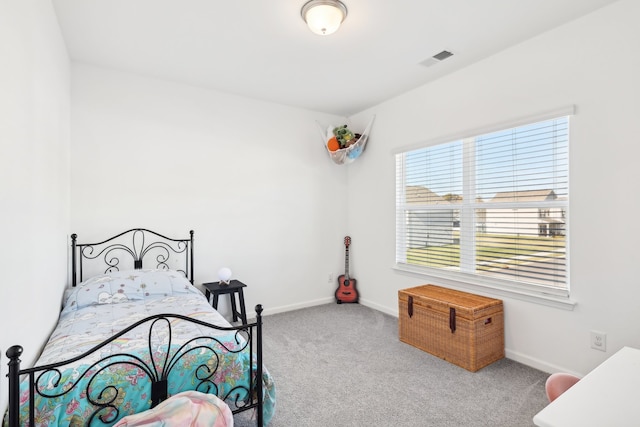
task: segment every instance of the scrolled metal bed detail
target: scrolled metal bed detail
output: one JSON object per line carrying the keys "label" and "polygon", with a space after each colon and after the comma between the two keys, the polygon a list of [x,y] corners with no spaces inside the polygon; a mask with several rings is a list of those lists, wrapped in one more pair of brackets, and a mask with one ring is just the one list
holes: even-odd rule
{"label": "scrolled metal bed detail", "polygon": [[[144,228],[133,228],[98,243],[77,243],[77,234],[72,234],[72,286],[76,286],[78,280],[77,275],[79,275],[79,282],[83,280],[84,260],[96,260],[101,257],[106,267],[105,273],[120,269],[121,256],[125,256],[132,259],[134,269],[143,269],[143,258],[157,250],[155,268],[169,269],[169,259],[172,254],[184,254],[184,269],[180,268],[175,269],[182,272],[193,283],[194,278],[193,259],[193,245],[194,231],[190,230],[190,239],[174,239]],[[129,234],[131,235],[131,245],[119,242],[110,243]],[[153,240],[148,244],[144,244],[148,235]]]}
{"label": "scrolled metal bed detail", "polygon": [[[72,261],[72,285],[59,321],[35,367],[20,367],[23,346],[15,345],[6,350],[9,369],[9,405],[5,420],[7,427],[19,427],[22,422],[32,427],[63,422],[72,426],[111,426],[123,416],[153,408],[171,396],[185,390],[214,394],[225,402],[234,414],[255,409],[257,426],[268,424],[273,410],[275,389],[269,373],[263,365],[262,342],[262,305],[256,305],[256,322],[236,326],[230,325],[212,308],[202,293],[193,286],[193,230],[188,239],[172,239],[144,228],[134,228],[97,243],[77,243],[77,234],[71,235]],[[92,340],[86,341],[81,334],[71,335],[65,327],[72,324],[74,328],[87,317],[96,319],[84,326],[91,336],[93,325],[115,333],[105,334],[101,328]],[[94,270],[101,273],[83,282],[83,272],[86,263],[100,262],[104,266]],[[98,291],[109,294],[109,298],[96,302],[86,296]],[[111,295],[124,290],[130,297],[111,301]],[[154,259],[150,266],[145,264],[145,257]],[[102,318],[104,312],[110,314],[108,319]],[[190,310],[180,313],[186,306]]]}
{"label": "scrolled metal bed detail", "polygon": [[[221,327],[184,316],[172,314],[162,314],[148,317],[128,327],[85,353],[71,359],[34,368],[20,369],[20,357],[24,349],[18,345],[10,347],[6,353],[9,360],[9,427],[19,427],[20,402],[19,395],[20,376],[27,375],[32,396],[35,392],[42,398],[55,398],[72,392],[81,382],[82,377],[87,379],[84,392],[87,399],[96,408],[84,425],[91,426],[96,418],[105,426],[117,421],[120,411],[116,403],[118,396],[118,388],[116,384],[101,385],[96,391],[94,385],[96,380],[109,367],[120,364],[137,366],[151,381],[151,409],[167,398],[168,377],[172,370],[182,358],[195,351],[202,350],[208,351],[214,361],[212,370],[208,364],[199,364],[192,374],[198,384],[194,390],[218,395],[218,385],[212,380],[220,364],[221,352],[239,353],[246,351],[251,355],[256,354],[256,364],[249,363],[249,386],[239,385],[225,392],[221,397],[225,401],[232,397],[235,407],[230,408],[234,414],[250,409],[256,408],[258,426],[263,426],[262,413],[263,398],[262,393],[258,392],[256,379],[262,378],[262,356],[261,333],[263,307],[258,304],[255,308],[257,316],[256,322],[236,327]],[[61,383],[62,372],[59,368],[82,359],[94,353],[130,331],[149,323],[148,344],[148,361],[137,355],[122,353],[113,354],[99,360],[83,370],[77,378],[72,381],[70,388]],[[237,347],[231,347],[216,336],[200,336],[192,338],[177,348],[171,348],[171,319],[178,319],[221,331],[232,331]],[[166,344],[167,349],[160,367],[153,353],[153,330],[159,320],[167,323],[169,340]],[[54,385],[63,389],[57,393],[46,392],[43,379],[51,381],[46,375],[54,372]],[[29,412],[29,426],[35,425],[33,399],[30,399]],[[255,351],[253,338],[254,332],[257,338]],[[201,341],[213,341],[208,346]]]}

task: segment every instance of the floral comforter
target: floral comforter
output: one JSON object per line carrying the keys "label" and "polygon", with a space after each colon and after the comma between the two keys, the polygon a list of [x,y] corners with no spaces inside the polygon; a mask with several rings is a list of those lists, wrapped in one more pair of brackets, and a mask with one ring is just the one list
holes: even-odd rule
{"label": "floral comforter", "polygon": [[[144,323],[86,357],[36,377],[36,388],[50,397],[35,396],[35,426],[70,425],[110,426],[126,415],[142,412],[151,406],[151,379],[166,376],[168,396],[190,389],[217,395],[233,405],[247,400],[249,363],[255,365],[245,341],[233,331],[219,331],[181,319],[172,318],[154,324]],[[36,366],[72,359],[140,320],[152,315],[165,313],[178,314],[221,326],[229,326],[228,322],[210,306],[204,295],[178,272],[162,270],[136,270],[97,276],[84,282],[69,292],[57,325]],[[275,385],[265,368],[263,374],[264,420],[267,425],[273,413],[275,404]],[[28,425],[28,407],[24,404],[29,398],[28,385],[24,380],[21,385],[21,425]]]}

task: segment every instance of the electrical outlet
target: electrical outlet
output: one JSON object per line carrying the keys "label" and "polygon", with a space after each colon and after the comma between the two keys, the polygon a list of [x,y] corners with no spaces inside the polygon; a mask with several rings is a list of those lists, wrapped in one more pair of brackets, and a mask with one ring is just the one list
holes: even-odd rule
{"label": "electrical outlet", "polygon": [[606,351],[606,333],[602,332],[595,331],[591,331],[591,348],[602,351]]}
{"label": "electrical outlet", "polygon": [[328,283],[332,283],[334,279],[334,277],[333,273],[329,273],[328,276]]}

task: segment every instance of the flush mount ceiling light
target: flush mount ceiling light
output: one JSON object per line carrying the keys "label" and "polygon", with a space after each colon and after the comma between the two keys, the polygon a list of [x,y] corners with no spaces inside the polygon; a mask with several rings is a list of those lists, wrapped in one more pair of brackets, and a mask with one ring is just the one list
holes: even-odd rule
{"label": "flush mount ceiling light", "polygon": [[307,24],[312,32],[321,35],[328,35],[336,32],[347,15],[347,8],[340,0],[312,0],[305,3],[301,10],[301,16]]}

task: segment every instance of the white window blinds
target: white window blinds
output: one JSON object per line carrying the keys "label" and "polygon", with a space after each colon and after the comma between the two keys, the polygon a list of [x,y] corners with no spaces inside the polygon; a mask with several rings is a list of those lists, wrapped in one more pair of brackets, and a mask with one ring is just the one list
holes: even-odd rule
{"label": "white window blinds", "polygon": [[568,225],[567,211],[569,198],[568,171],[569,116],[564,116],[421,148],[396,154],[396,263],[432,274],[439,271],[451,275],[468,275],[495,283],[568,291],[567,265],[568,253],[566,244]]}

